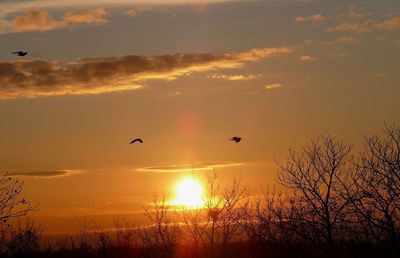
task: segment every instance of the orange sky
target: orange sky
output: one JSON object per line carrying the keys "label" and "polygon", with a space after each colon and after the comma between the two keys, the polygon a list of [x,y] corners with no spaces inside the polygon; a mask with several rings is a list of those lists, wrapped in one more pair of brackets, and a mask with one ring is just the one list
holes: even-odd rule
{"label": "orange sky", "polygon": [[[191,174],[186,168],[194,168],[200,178],[206,171],[215,168],[223,183],[234,177],[241,177],[250,190],[275,183],[276,161],[284,159],[290,146],[298,146],[321,134],[330,134],[361,147],[362,135],[380,133],[384,121],[399,122],[399,88],[400,16],[400,7],[396,1],[235,1],[85,1],[84,7],[76,1],[7,1],[0,2],[0,144],[0,170],[24,177],[25,196],[41,205],[35,217],[111,214],[130,214],[139,211],[155,192],[165,192],[172,196],[179,179]],[[17,50],[26,50],[30,53],[24,58],[9,54]],[[144,138],[144,145],[129,145],[130,140],[137,137]],[[228,138],[237,135],[244,138],[240,144],[229,143]],[[48,231],[59,230],[55,221]]]}

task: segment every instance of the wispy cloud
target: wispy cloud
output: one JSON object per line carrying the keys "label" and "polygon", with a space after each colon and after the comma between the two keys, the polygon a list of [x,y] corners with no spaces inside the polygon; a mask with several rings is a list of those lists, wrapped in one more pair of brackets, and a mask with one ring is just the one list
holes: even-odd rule
{"label": "wispy cloud", "polygon": [[201,163],[191,164],[173,165],[163,166],[145,167],[136,169],[136,171],[140,172],[165,173],[175,173],[191,171],[202,171],[217,168],[231,167],[245,165],[242,163],[228,162],[225,162],[221,163]]}
{"label": "wispy cloud", "polygon": [[264,86],[266,90],[272,90],[280,88],[284,86],[283,84],[279,83],[270,83],[272,84],[267,84]]}
{"label": "wispy cloud", "polygon": [[349,44],[355,42],[355,38],[350,36],[343,36],[345,37],[341,37],[335,40],[339,43],[346,44]]}
{"label": "wispy cloud", "polygon": [[339,24],[333,27],[327,28],[323,31],[328,32],[348,32],[363,33],[370,32],[376,30],[394,31],[395,30],[400,29],[400,17],[395,17],[381,21],[371,20],[363,21],[365,22],[355,23],[347,22]]}
{"label": "wispy cloud", "polygon": [[366,16],[362,13],[353,11],[349,11],[349,12],[339,14],[337,17],[346,17],[354,19],[358,19],[363,17]]}
{"label": "wispy cloud", "polygon": [[376,28],[385,30],[392,31],[400,28],[400,17],[395,17],[390,19],[389,19],[382,21],[384,22],[377,23],[374,25]]}
{"label": "wispy cloud", "polygon": [[321,22],[327,19],[327,17],[320,14],[312,14],[314,15],[306,16],[299,16],[295,18],[295,22],[299,23],[304,22],[312,22],[316,23],[317,22]]}
{"label": "wispy cloud", "polygon": [[240,68],[247,62],[253,62],[265,58],[291,53],[290,48],[263,48],[240,52],[231,52],[223,54],[175,54],[156,56],[134,56],[134,55],[119,57],[82,59],[69,63],[63,63],[56,61],[36,60],[0,62],[0,99],[72,94],[93,94],[117,91],[140,89],[143,81],[156,79],[171,80],[190,73],[221,69]]}
{"label": "wispy cloud", "polygon": [[125,10],[124,15],[132,18],[138,15],[139,14],[149,11],[152,9],[150,6],[136,6],[138,7],[129,8],[126,12]]}
{"label": "wispy cloud", "polygon": [[250,74],[246,75],[240,74],[229,75],[223,74],[214,74],[209,77],[209,78],[213,79],[222,80],[236,81],[240,81],[253,80],[260,77],[260,75],[256,75]]}
{"label": "wispy cloud", "polygon": [[375,72],[377,73],[373,73],[372,76],[378,78],[382,78],[387,76],[388,74],[385,72]]}
{"label": "wispy cloud", "polygon": [[312,62],[317,60],[317,58],[313,56],[308,55],[304,55],[302,56],[298,59],[302,62]]}
{"label": "wispy cloud", "polygon": [[25,177],[44,178],[51,178],[69,176],[75,174],[81,173],[83,171],[79,170],[47,170],[45,171],[38,171],[18,172],[11,172],[7,173],[7,176],[14,177]]}
{"label": "wispy cloud", "polygon": [[364,21],[366,22],[358,23],[342,23],[333,27],[327,28],[323,31],[328,32],[351,32],[362,33],[369,32],[371,29],[372,21]]}

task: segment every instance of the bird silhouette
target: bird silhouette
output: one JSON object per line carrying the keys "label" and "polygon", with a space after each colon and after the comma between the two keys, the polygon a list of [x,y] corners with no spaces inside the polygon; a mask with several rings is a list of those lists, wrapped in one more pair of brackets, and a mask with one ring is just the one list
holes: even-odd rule
{"label": "bird silhouette", "polygon": [[230,141],[234,141],[235,143],[239,143],[242,139],[243,138],[237,137],[236,136],[231,138],[230,137]]}
{"label": "bird silhouette", "polygon": [[12,52],[12,54],[15,54],[19,56],[24,56],[28,54],[28,52],[20,51],[14,51],[16,52]]}
{"label": "bird silhouette", "polygon": [[143,143],[143,140],[139,138],[137,138],[133,140],[129,143],[132,144],[136,142]]}

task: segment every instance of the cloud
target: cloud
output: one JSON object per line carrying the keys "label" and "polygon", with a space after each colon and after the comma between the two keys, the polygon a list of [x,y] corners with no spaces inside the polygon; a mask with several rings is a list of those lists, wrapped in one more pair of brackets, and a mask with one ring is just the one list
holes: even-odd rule
{"label": "cloud", "polygon": [[[173,5],[202,4],[215,4],[227,2],[233,2],[237,0],[157,0],[83,0],[67,0],[69,1],[61,0],[0,0],[0,33],[20,32],[13,30],[13,23],[6,19],[11,15],[12,16],[17,13],[21,13],[32,12],[27,10],[28,7],[31,10],[41,10],[43,18],[43,13],[48,14],[46,10],[64,10],[70,8],[75,8],[78,6],[81,8],[95,8],[101,6],[107,8],[119,8],[123,7],[127,9],[133,4],[140,5],[168,5],[175,4]],[[65,26],[56,26],[50,23],[51,26],[55,26],[57,28],[62,28]],[[40,27],[43,32],[46,27],[42,25]],[[101,19],[95,20],[93,21],[101,21]],[[36,28],[31,30],[40,30]],[[20,30],[21,32],[28,30]]]}
{"label": "cloud", "polygon": [[201,171],[219,168],[238,166],[244,165],[243,163],[225,162],[221,163],[201,163],[193,164],[173,165],[163,166],[145,167],[136,169],[137,172],[141,172],[162,173],[175,173],[191,171]]}
{"label": "cloud", "polygon": [[69,176],[75,174],[81,173],[83,171],[77,170],[49,170],[47,171],[41,171],[21,172],[10,172],[6,175],[12,177],[25,177],[44,178],[51,178]]}
{"label": "cloud", "polygon": [[349,11],[351,12],[343,13],[340,14],[336,17],[348,17],[354,19],[356,19],[364,17],[364,14],[362,13],[357,12],[353,11]]}
{"label": "cloud", "polygon": [[182,94],[180,91],[175,91],[177,92],[173,92],[169,94],[168,95],[168,96],[173,97],[174,96],[178,96]]}
{"label": "cloud", "polygon": [[372,76],[378,78],[382,78],[387,76],[388,74],[385,72],[376,72],[378,73],[373,73]]}
{"label": "cloud", "polygon": [[39,9],[33,9],[24,11],[23,13],[15,17],[13,21],[11,22],[12,26],[8,26],[6,21],[2,21],[6,24],[0,31],[0,33],[16,32],[37,31],[48,31],[63,28],[72,25],[101,25],[106,23],[109,21],[104,17],[107,16],[107,11],[103,8],[99,8],[81,12],[68,12],[59,20],[53,19],[50,14],[43,10]]}
{"label": "cloud", "polygon": [[387,30],[388,31],[392,31],[400,28],[400,17],[393,17],[395,18],[388,19],[380,23],[375,24],[374,27],[378,28],[379,29]]}
{"label": "cloud", "polygon": [[358,23],[342,23],[333,27],[327,28],[323,31],[328,32],[351,32],[362,33],[369,32],[371,29],[372,21],[364,21],[366,22]]}
{"label": "cloud", "polygon": [[355,40],[355,38],[350,36],[344,36],[346,37],[341,37],[335,40],[339,43],[346,44],[348,44],[353,43]]}
{"label": "cloud", "polygon": [[68,63],[62,63],[57,61],[35,60],[24,60],[0,62],[0,99],[73,94],[94,94],[118,91],[141,89],[143,81],[156,79],[169,80],[195,72],[200,72],[221,69],[240,68],[247,62],[253,62],[265,58],[291,53],[289,48],[263,48],[240,52],[233,52],[222,54],[174,54],[155,56],[139,56],[133,55],[118,57],[83,59]]}
{"label": "cloud", "polygon": [[349,32],[364,33],[374,31],[372,30],[377,29],[389,31],[393,31],[400,28],[400,17],[393,17],[395,18],[388,19],[381,22],[376,21],[372,20],[368,20],[364,22],[358,23],[344,23],[334,26],[336,27],[327,28],[323,31],[328,32]]}
{"label": "cloud", "polygon": [[86,12],[69,12],[65,14],[63,18],[63,22],[66,24],[86,24],[101,25],[106,23],[109,21],[104,17],[107,16],[107,11],[103,8],[96,8],[98,9],[93,9]]}
{"label": "cloud", "polygon": [[283,87],[283,84],[279,83],[274,83],[270,84],[266,84],[264,87],[266,88],[264,89],[271,90]]}
{"label": "cloud", "polygon": [[255,75],[251,74],[247,75],[238,74],[232,75],[218,74],[214,74],[209,77],[209,78],[214,79],[222,80],[237,81],[241,81],[252,80],[260,77],[260,75]]}
{"label": "cloud", "polygon": [[352,11],[352,12],[347,13],[348,17],[355,18],[355,19],[357,18],[361,18],[365,15],[364,14],[357,12]]}
{"label": "cloud", "polygon": [[60,22],[53,19],[49,14],[44,11],[38,9],[26,11],[21,15],[17,16],[14,20],[13,25],[13,30],[16,32],[31,31],[35,30],[42,31],[48,31],[57,28],[62,24]]}
{"label": "cloud", "polygon": [[299,60],[302,62],[312,62],[317,60],[317,58],[309,55],[305,55],[301,56]]}
{"label": "cloud", "polygon": [[124,12],[124,15],[132,18],[138,15],[138,14],[146,12],[151,10],[151,7],[147,6],[139,6],[137,7],[131,8]]}
{"label": "cloud", "polygon": [[295,18],[295,22],[299,23],[304,22],[312,22],[314,23],[323,21],[327,19],[327,17],[320,14],[313,14],[315,15],[305,16],[300,16]]}

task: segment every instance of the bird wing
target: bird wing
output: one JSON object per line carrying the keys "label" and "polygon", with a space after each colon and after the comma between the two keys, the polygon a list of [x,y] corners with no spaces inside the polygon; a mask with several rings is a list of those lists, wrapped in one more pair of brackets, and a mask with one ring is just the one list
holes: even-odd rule
{"label": "bird wing", "polygon": [[132,140],[130,144],[134,143],[138,141],[138,142],[143,143],[143,142],[144,141],[139,138]]}

